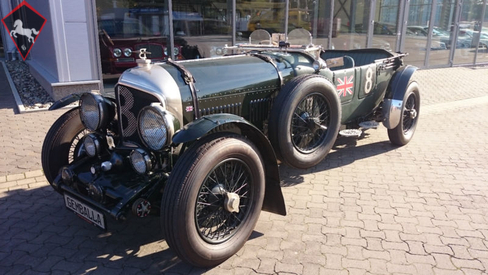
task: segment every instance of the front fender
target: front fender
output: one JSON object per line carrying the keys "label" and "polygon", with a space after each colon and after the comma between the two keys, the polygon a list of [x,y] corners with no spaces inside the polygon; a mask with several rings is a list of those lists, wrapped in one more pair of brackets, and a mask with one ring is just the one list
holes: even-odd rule
{"label": "front fender", "polygon": [[79,101],[80,97],[81,99],[81,94],[71,94],[67,96],[66,96],[59,100],[53,103],[49,108],[50,112],[52,110],[55,110],[66,106],[74,102]]}
{"label": "front fender", "polygon": [[388,129],[392,129],[398,126],[401,118],[403,105],[403,101],[408,85],[413,74],[417,69],[416,67],[408,65],[396,71],[389,83],[386,93],[385,98],[382,105],[383,121],[384,126]]}
{"label": "front fender", "polygon": [[266,179],[265,195],[262,210],[281,215],[286,215],[286,209],[283,196],[280,185],[280,177],[275,153],[269,141],[263,133],[253,125],[240,116],[229,114],[212,114],[214,115],[205,116],[188,124],[174,135],[172,142],[176,145],[193,141],[199,139],[218,127],[226,128],[226,126],[233,126],[238,128],[243,136],[246,136],[258,149],[260,154],[263,159],[265,167],[265,181]]}

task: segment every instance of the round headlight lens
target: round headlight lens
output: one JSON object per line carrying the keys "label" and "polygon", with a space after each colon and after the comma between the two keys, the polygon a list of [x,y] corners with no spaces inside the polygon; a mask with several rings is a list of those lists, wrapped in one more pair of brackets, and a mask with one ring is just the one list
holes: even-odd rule
{"label": "round headlight lens", "polygon": [[125,48],[123,52],[124,54],[124,56],[129,57],[132,55],[132,50],[129,48]]}
{"label": "round headlight lens", "polygon": [[168,56],[168,51],[167,47],[164,47],[163,52],[165,56]]}
{"label": "round headlight lens", "polygon": [[142,109],[139,115],[138,123],[139,123],[138,127],[141,138],[148,147],[153,150],[159,150],[163,148],[167,141],[168,137],[168,129],[165,120],[164,111],[157,107],[149,106]]}
{"label": "round headlight lens", "polygon": [[81,119],[86,127],[91,130],[95,131],[98,127],[100,122],[100,111],[99,106],[97,100],[94,95],[90,93],[85,93],[87,94],[82,95],[80,104],[81,108]]}
{"label": "round headlight lens", "polygon": [[151,160],[150,155],[143,150],[141,149],[136,149],[131,152],[130,156],[130,160],[133,168],[136,172],[140,174],[144,174],[151,170],[152,168],[152,164]]}
{"label": "round headlight lens", "polygon": [[179,48],[177,47],[175,47],[174,50],[174,56],[178,56],[180,52]]}
{"label": "round headlight lens", "polygon": [[123,54],[122,53],[121,49],[117,48],[116,47],[113,51],[114,56],[118,58],[119,57]]}
{"label": "round headlight lens", "polygon": [[102,95],[91,93],[86,93],[81,96],[80,101],[80,117],[85,127],[90,130],[95,131],[103,127],[114,117],[115,113],[115,109],[112,103],[101,96]]}

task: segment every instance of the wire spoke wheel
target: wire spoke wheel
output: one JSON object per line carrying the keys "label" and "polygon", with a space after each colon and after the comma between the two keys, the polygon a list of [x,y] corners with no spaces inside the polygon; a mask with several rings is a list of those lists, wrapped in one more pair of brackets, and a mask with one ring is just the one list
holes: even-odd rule
{"label": "wire spoke wheel", "polygon": [[303,153],[309,153],[315,150],[323,141],[326,135],[330,120],[330,108],[325,97],[317,93],[309,95],[302,100],[295,109],[293,115],[291,123],[291,136],[293,144],[297,150]]}
{"label": "wire spoke wheel", "polygon": [[341,104],[334,85],[330,80],[318,75],[303,75],[295,78],[286,84],[275,99],[270,116],[268,134],[278,158],[285,164],[296,168],[305,169],[312,167],[320,162],[327,156],[337,137],[341,121]]}
{"label": "wire spoke wheel", "polygon": [[396,145],[402,146],[407,144],[412,138],[415,132],[417,124],[419,118],[420,104],[420,95],[418,85],[415,81],[410,82],[404,95],[403,102],[403,107],[399,123],[396,127],[392,129],[388,129],[388,136],[391,142]]}
{"label": "wire spoke wheel", "polygon": [[227,133],[216,133],[205,137],[192,144],[177,162],[164,190],[161,205],[161,221],[164,235],[168,244],[181,259],[193,265],[203,267],[211,267],[219,264],[235,254],[246,242],[254,229],[263,205],[265,190],[265,176],[264,163],[256,146],[245,137]]}
{"label": "wire spoke wheel", "polygon": [[226,241],[237,231],[248,214],[250,209],[250,202],[253,199],[252,180],[249,169],[245,163],[237,159],[229,159],[222,162],[211,171],[204,181],[199,191],[196,204],[195,215],[197,229],[201,237],[206,241],[210,243],[218,243]]}
{"label": "wire spoke wheel", "polygon": [[405,108],[403,114],[403,130],[406,135],[412,128],[417,117],[417,112],[415,104],[415,96],[414,94],[410,94],[405,104]]}

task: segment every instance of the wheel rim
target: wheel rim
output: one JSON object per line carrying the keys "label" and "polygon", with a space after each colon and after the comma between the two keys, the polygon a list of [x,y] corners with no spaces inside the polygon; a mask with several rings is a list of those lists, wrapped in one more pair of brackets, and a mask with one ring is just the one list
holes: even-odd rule
{"label": "wheel rim", "polygon": [[310,153],[319,147],[319,145],[323,143],[327,134],[327,130],[330,122],[330,107],[327,100],[323,95],[316,93],[307,96],[298,104],[293,113],[293,116],[291,122],[291,139],[295,148],[302,153]]}
{"label": "wheel rim", "polygon": [[218,164],[207,176],[201,186],[198,193],[195,212],[195,221],[198,233],[206,242],[214,244],[224,242],[229,239],[240,229],[250,212],[252,203],[254,199],[253,180],[249,167],[242,161],[238,159],[227,159]]}
{"label": "wheel rim", "polygon": [[410,94],[405,103],[405,106],[403,114],[403,131],[404,135],[407,135],[411,133],[414,128],[418,115],[418,106],[416,103],[416,97],[414,93]]}

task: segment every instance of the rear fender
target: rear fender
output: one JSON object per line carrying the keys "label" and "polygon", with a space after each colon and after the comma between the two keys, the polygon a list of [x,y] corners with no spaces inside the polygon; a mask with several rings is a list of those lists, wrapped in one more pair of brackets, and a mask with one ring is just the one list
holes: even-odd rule
{"label": "rear fender", "polygon": [[407,64],[407,66],[403,67],[396,71],[389,83],[386,93],[385,98],[382,104],[383,120],[383,124],[387,129],[391,129],[395,128],[399,124],[401,117],[403,105],[403,101],[408,85],[413,74],[418,68]]}
{"label": "rear fender", "polygon": [[173,144],[176,145],[194,141],[204,136],[214,130],[222,129],[236,127],[240,130],[240,134],[247,137],[258,149],[265,166],[265,181],[266,179],[265,195],[262,210],[281,215],[286,215],[286,209],[283,196],[280,185],[280,177],[275,153],[269,141],[261,131],[240,116],[229,114],[215,114],[213,115],[205,116],[188,124],[181,130],[175,134],[172,140]]}

